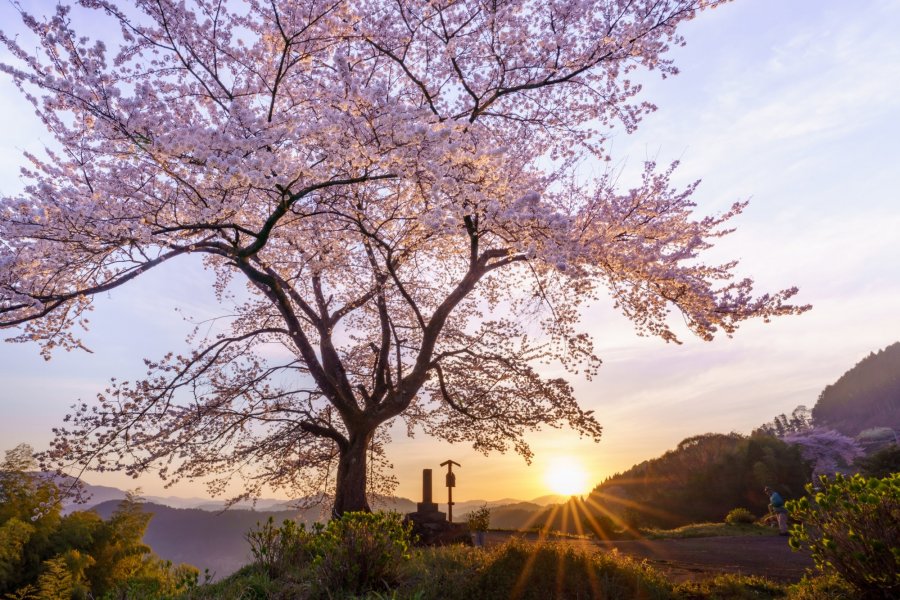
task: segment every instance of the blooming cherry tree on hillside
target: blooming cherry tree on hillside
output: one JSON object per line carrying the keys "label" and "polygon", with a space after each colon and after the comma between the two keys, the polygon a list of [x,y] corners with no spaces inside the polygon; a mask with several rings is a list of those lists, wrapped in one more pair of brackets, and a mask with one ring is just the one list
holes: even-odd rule
{"label": "blooming cherry tree on hillside", "polygon": [[817,480],[819,476],[824,475],[832,477],[843,468],[849,467],[859,457],[863,455],[862,449],[855,440],[832,429],[820,427],[786,434],[781,439],[787,443],[797,445],[803,458],[810,463],[813,468],[813,481]]}
{"label": "blooming cherry tree on hillside", "polygon": [[[640,101],[627,75],[637,67],[675,74],[665,52],[681,42],[675,26],[719,2],[711,0],[564,1],[202,0],[80,0],[78,8],[114,24],[115,38],[93,41],[73,29],[71,9],[61,6],[47,19],[21,14],[38,47],[6,34],[0,38],[15,58],[1,68],[31,101],[56,143],[44,156],[29,156],[24,193],[2,199],[0,210],[0,323],[50,351],[80,346],[77,330],[94,297],[169,263],[197,259],[216,274],[215,293],[224,304],[237,283],[247,284],[225,328],[191,338],[192,352],[149,360],[146,380],[114,383],[92,403],[80,404],[57,433],[47,459],[139,474],[154,468],[167,479],[207,478],[214,493],[242,474],[247,497],[270,485],[302,493],[324,488],[335,493],[334,513],[368,508],[367,485],[380,470],[385,426],[397,420],[448,441],[469,441],[481,452],[513,450],[529,458],[525,434],[543,426],[565,426],[598,440],[602,428],[591,412],[580,408],[567,381],[542,375],[538,366],[550,363],[591,376],[599,365],[590,336],[579,328],[579,308],[606,289],[640,332],[678,341],[669,321],[673,311],[700,338],[733,333],[743,320],[798,313],[807,308],[788,304],[796,289],[754,296],[751,280],[733,278],[735,263],[705,264],[701,257],[744,204],[712,217],[693,216],[695,184],[678,190],[669,182],[673,169],[647,164],[640,186],[618,191],[609,175],[584,184],[574,171],[585,157],[605,157],[604,132],[614,125],[630,131],[653,106]],[[274,343],[287,350],[282,361],[260,351]]]}

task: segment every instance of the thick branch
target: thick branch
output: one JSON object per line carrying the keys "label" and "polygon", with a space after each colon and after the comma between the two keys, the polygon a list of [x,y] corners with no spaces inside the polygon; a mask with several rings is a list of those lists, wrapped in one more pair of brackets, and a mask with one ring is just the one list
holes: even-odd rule
{"label": "thick branch", "polygon": [[248,257],[257,253],[265,246],[272,231],[279,221],[290,209],[295,203],[304,197],[316,191],[336,186],[349,185],[371,181],[391,179],[397,177],[392,174],[383,174],[381,175],[366,175],[353,178],[335,179],[311,185],[282,199],[277,205],[258,232],[254,234],[256,239],[253,243],[242,249],[237,253],[241,257]]}
{"label": "thick branch", "polygon": [[[36,313],[8,320],[0,319],[0,327],[4,328],[19,325],[45,316],[66,302],[82,296],[91,296],[111,290],[124,284],[150,269],[176,256],[190,252],[195,248],[188,246],[175,249],[156,258],[124,272],[113,279],[100,284],[84,287],[72,292],[57,294],[38,294],[29,296],[47,306]],[[16,312],[29,307],[29,305],[19,303],[0,307],[0,315]]]}

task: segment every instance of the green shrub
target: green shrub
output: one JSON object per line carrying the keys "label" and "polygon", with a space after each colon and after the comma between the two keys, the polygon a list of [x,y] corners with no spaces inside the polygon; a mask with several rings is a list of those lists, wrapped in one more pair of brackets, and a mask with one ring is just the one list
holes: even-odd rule
{"label": "green shrub", "polygon": [[[145,562],[140,572],[134,573],[114,590],[111,590],[99,598],[103,600],[158,600],[174,598],[189,593],[199,586],[199,570],[192,565],[182,564],[175,565],[170,561],[154,559]],[[87,594],[87,598],[94,598],[94,594]],[[74,596],[70,594],[65,600],[68,600]],[[83,597],[75,593],[74,597],[78,598]]]}
{"label": "green shrub", "polygon": [[900,472],[900,445],[896,444],[892,444],[879,450],[870,456],[864,456],[856,460],[855,464],[864,476],[873,477],[886,477],[893,473]]}
{"label": "green shrub", "polygon": [[314,556],[315,586],[330,598],[339,593],[358,595],[375,590],[386,590],[399,582],[403,563],[410,558],[411,524],[404,524],[398,513],[357,513],[344,513],[340,519],[333,520],[313,537],[311,550]]}
{"label": "green shrub", "polygon": [[37,581],[38,597],[42,600],[71,600],[74,589],[71,573],[68,570],[64,559],[60,557],[48,560],[43,563],[44,569]]}
{"label": "green shrub", "polygon": [[785,598],[785,592],[783,586],[758,576],[751,576],[732,574],[724,574],[698,581],[682,583],[675,586],[673,597],[678,600],[758,600],[772,598]]}
{"label": "green shrub", "polygon": [[180,600],[266,600],[283,597],[300,598],[308,597],[308,594],[293,594],[287,597],[281,592],[287,585],[279,581],[275,581],[255,564],[243,567],[236,572],[221,580],[214,583],[207,583],[187,590],[181,595],[176,597]]}
{"label": "green shrub", "polygon": [[418,600],[475,600],[479,597],[475,583],[488,555],[484,550],[462,545],[450,545],[439,547],[425,547],[413,549],[412,559],[404,565],[401,586],[398,593],[401,598],[414,598]]}
{"label": "green shrub", "polygon": [[485,531],[489,528],[491,511],[486,505],[474,510],[467,515],[467,524],[470,531]]}
{"label": "green shrub", "polygon": [[250,544],[256,568],[272,580],[301,584],[304,589],[303,597],[325,597],[330,598],[361,595],[369,592],[386,590],[400,582],[402,564],[410,558],[411,525],[403,523],[398,513],[346,513],[339,519],[333,520],[326,525],[314,524],[311,531],[293,521],[285,521],[280,527],[276,527],[271,517],[245,536]]}
{"label": "green shrub", "polygon": [[305,530],[305,524],[290,520],[285,520],[279,528],[275,526],[272,516],[263,524],[257,523],[257,527],[246,534],[245,537],[250,545],[250,549],[255,563],[271,577],[275,578],[286,572],[290,567],[295,566],[302,561],[303,556],[311,543],[311,534]]}
{"label": "green shrub", "polygon": [[812,578],[805,577],[798,583],[788,587],[788,600],[856,600],[859,596],[857,590],[835,574],[828,574]]}
{"label": "green shrub", "polygon": [[725,522],[732,525],[741,524],[751,524],[756,521],[756,517],[746,508],[735,508],[730,511],[725,518]]}
{"label": "green shrub", "polygon": [[[900,598],[900,473],[882,479],[866,478],[858,475],[848,478],[838,475],[832,480],[822,477],[820,490],[812,497],[787,502],[787,509],[799,523],[792,526],[790,544],[795,549],[805,546],[809,547],[817,567],[825,572],[835,572],[868,598]],[[809,484],[807,491],[813,495],[813,488]]]}

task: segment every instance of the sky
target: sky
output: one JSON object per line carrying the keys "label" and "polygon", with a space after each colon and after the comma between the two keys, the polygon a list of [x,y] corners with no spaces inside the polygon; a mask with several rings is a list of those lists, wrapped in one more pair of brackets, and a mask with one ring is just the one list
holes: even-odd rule
{"label": "sky", "polygon": [[[585,492],[606,477],[675,447],[684,438],[707,432],[746,432],[799,405],[813,406],[821,390],[868,354],[900,340],[900,45],[896,34],[900,5],[896,0],[740,0],[703,14],[680,29],[688,45],[670,52],[682,72],[675,78],[641,77],[645,97],[659,106],[632,135],[613,130],[609,146],[624,185],[636,177],[643,160],[682,161],[675,180],[683,184],[703,179],[695,198],[703,215],[723,210],[737,200],[750,199],[748,210],[734,222],[738,230],[718,244],[711,256],[740,259],[739,274],[753,277],[759,289],[773,291],[796,285],[801,289],[797,302],[813,304],[813,310],[801,316],[745,324],[733,337],[704,343],[681,329],[682,346],[636,336],[629,322],[601,300],[582,316],[605,364],[593,381],[571,379],[582,407],[594,410],[605,430],[598,445],[567,430],[549,430],[528,437],[536,456],[530,466],[515,454],[483,456],[466,445],[433,441],[423,434],[409,440],[398,430],[388,451],[399,480],[398,495],[420,500],[421,472],[451,458],[460,464],[454,496],[458,500],[514,498],[529,499],[556,491]],[[181,315],[190,314],[199,320],[217,313],[208,274],[180,266],[151,272],[129,286],[97,299],[86,344],[94,353],[59,353],[46,363],[35,346],[0,343],[0,451],[24,442],[43,449],[72,403],[91,400],[113,376],[124,379],[142,374],[142,359],[182,348],[189,325]],[[0,194],[13,195],[22,188],[18,175],[23,150],[38,151],[49,138],[7,77],[0,80]],[[203,487],[186,483],[165,491],[157,478],[130,480],[119,474],[88,474],[87,482],[140,489],[151,495],[202,496]],[[6,29],[16,19],[7,3],[1,3],[0,21]],[[438,486],[434,494],[441,501],[446,492]]]}

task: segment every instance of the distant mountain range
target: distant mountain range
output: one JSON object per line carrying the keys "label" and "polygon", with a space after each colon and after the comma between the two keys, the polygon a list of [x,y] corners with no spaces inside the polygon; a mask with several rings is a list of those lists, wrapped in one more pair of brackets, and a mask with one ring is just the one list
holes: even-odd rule
{"label": "distant mountain range", "polygon": [[[84,503],[78,503],[71,497],[63,501],[63,515],[78,510],[85,510],[97,505],[112,501],[119,501],[125,498],[126,492],[118,488],[107,486],[89,484],[82,481],[81,484],[84,490]],[[196,509],[205,511],[216,512],[222,511],[226,505],[225,501],[199,497],[157,496],[142,496],[143,500],[147,503],[181,509]],[[251,502],[242,502],[237,504],[234,508],[262,511],[283,511],[292,509],[287,501],[279,499],[260,499],[255,505]],[[61,489],[65,490],[68,484],[67,480],[55,476],[54,478]]]}
{"label": "distant mountain range", "polygon": [[[211,512],[220,512],[226,509],[226,501],[199,497],[141,495],[145,503],[180,509],[194,509]],[[77,510],[83,510],[110,501],[119,501],[126,497],[126,491],[113,487],[83,483],[85,502],[79,504],[70,499],[64,502],[63,509],[64,514]],[[297,511],[298,507],[313,504],[306,499],[297,501],[269,498],[262,498],[255,501],[242,501],[232,506],[229,510],[245,510],[255,512],[274,512]],[[458,502],[454,503],[454,513],[462,517],[473,510],[485,506],[489,508],[520,504],[523,500],[511,498],[490,501],[481,499]],[[401,497],[375,498],[373,509],[406,513],[415,511],[416,501]],[[531,500],[526,503],[541,507],[566,502],[568,497],[560,495],[546,495]],[[62,490],[69,484],[68,480],[53,476]],[[445,504],[441,510],[446,510]]]}
{"label": "distant mountain range", "polygon": [[[208,571],[216,579],[226,576],[248,563],[251,559],[245,535],[248,531],[272,517],[277,524],[288,518],[309,523],[327,518],[327,502],[304,508],[298,507],[298,502],[278,499],[259,499],[253,507],[251,502],[240,503],[226,510],[224,501],[196,498],[144,496],[144,509],[154,515],[149,524],[144,539],[157,555],[174,563],[187,563]],[[454,505],[454,521],[462,521],[471,510],[486,506],[492,509],[492,527],[513,529],[529,526],[529,521],[546,506],[564,502],[564,496],[548,495],[526,502],[510,498],[493,501],[477,500],[458,502]],[[64,504],[64,514],[79,510],[92,510],[105,519],[115,511],[120,501],[125,498],[127,492],[114,487],[83,484],[87,502],[80,504],[69,502]],[[404,513],[415,512],[416,503],[406,498],[386,497],[375,500],[373,508]],[[440,509],[446,511],[445,503]]]}

